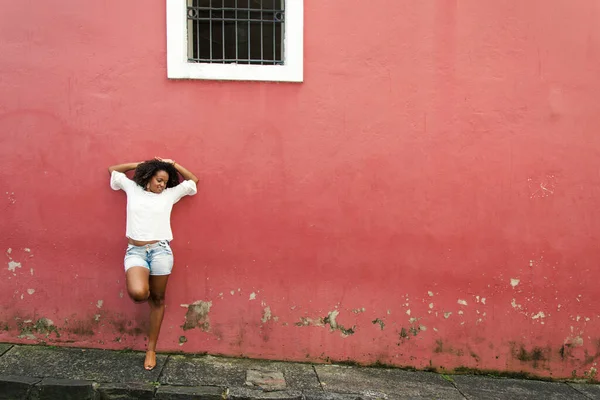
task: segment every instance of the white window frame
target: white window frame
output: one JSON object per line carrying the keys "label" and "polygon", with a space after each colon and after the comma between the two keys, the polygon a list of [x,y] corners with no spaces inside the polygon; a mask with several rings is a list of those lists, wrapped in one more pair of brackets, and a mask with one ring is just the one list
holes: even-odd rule
{"label": "white window frame", "polygon": [[167,30],[167,76],[171,79],[241,80],[252,81],[303,82],[303,0],[285,0],[284,54],[283,65],[214,64],[204,63],[188,63],[187,0],[166,0]]}

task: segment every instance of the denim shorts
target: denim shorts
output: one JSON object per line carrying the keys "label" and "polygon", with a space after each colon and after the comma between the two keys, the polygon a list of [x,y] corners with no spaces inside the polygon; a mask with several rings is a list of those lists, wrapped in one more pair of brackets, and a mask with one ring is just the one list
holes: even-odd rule
{"label": "denim shorts", "polygon": [[150,275],[167,275],[171,274],[174,262],[173,254],[168,241],[167,240],[163,240],[156,243],[142,246],[136,246],[129,244],[126,251],[124,262],[125,271],[132,267],[142,267],[146,268],[150,271]]}

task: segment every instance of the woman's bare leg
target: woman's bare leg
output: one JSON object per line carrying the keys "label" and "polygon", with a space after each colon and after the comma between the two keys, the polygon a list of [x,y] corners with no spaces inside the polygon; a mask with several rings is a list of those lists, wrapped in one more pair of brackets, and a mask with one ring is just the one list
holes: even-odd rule
{"label": "woman's bare leg", "polygon": [[150,294],[148,300],[150,307],[150,324],[148,344],[144,366],[148,370],[153,369],[156,365],[156,346],[164,314],[165,306],[165,293],[169,275],[162,275],[160,276],[150,276],[149,278]]}
{"label": "woman's bare leg", "polygon": [[134,302],[138,303],[147,301],[150,293],[149,282],[149,272],[148,268],[143,267],[132,267],[127,270],[126,275],[126,284],[128,293],[130,297]]}

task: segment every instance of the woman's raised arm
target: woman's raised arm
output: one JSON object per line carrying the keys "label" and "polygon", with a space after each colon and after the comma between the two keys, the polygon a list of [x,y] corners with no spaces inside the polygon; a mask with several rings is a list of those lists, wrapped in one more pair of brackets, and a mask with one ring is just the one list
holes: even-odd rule
{"label": "woman's raised arm", "polygon": [[155,157],[157,160],[165,162],[172,164],[175,168],[182,176],[185,180],[191,180],[196,184],[197,184],[199,180],[198,179],[193,173],[181,165],[175,162],[174,160],[170,159],[163,159],[159,157]]}
{"label": "woman's raised arm", "polygon": [[131,170],[134,170],[142,162],[136,162],[132,163],[127,163],[115,165],[108,167],[108,171],[110,175],[114,171],[124,173]]}

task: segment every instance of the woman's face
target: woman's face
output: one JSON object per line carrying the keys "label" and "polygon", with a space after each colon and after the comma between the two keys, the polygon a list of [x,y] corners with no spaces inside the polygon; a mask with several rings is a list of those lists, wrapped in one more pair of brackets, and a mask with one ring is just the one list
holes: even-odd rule
{"label": "woman's face", "polygon": [[147,190],[157,194],[162,192],[166,187],[169,177],[168,172],[161,170],[157,171],[148,184]]}

